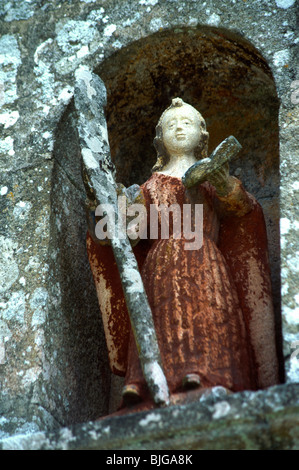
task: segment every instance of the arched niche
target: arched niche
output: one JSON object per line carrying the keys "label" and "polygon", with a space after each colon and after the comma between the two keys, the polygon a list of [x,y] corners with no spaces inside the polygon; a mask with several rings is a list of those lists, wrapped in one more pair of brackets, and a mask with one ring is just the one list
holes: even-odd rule
{"label": "arched niche", "polygon": [[[235,33],[211,27],[200,27],[163,31],[134,42],[113,54],[94,69],[105,82],[108,96],[106,112],[112,157],[117,169],[117,181],[127,185],[144,182],[150,175],[157,156],[152,144],[158,119],[173,97],[179,96],[199,110],[205,118],[210,136],[209,153],[228,135],[234,135],[243,146],[238,159],[231,164],[231,172],[242,180],[247,190],[254,194],[264,208],[268,232],[279,352],[281,350],[279,248],[279,148],[278,115],[279,105],[272,73],[264,58],[249,42]],[[86,254],[85,240],[86,230],[84,207],[85,194],[81,176],[80,150],[76,128],[76,115],[72,101],[56,129],[52,189],[52,227],[50,253],[52,260],[50,275],[53,279],[53,295],[51,300],[46,354],[51,359],[55,342],[58,343],[60,376],[55,370],[49,392],[53,405],[53,413],[64,423],[76,422],[94,418],[108,412],[107,393],[110,385],[104,336],[97,301]],[[70,404],[68,412],[59,400],[60,395],[67,396]],[[281,353],[281,376],[283,379],[283,362]],[[59,284],[59,295],[54,291]]]}
{"label": "arched niche", "polygon": [[[223,140],[230,135],[234,135],[243,147],[237,160],[230,165],[232,173],[241,179],[246,189],[256,197],[263,207],[267,226],[272,275],[273,293],[276,314],[278,347],[281,352],[279,216],[279,133],[278,122],[279,102],[271,69],[259,51],[242,36],[227,30],[203,26],[196,28],[185,28],[160,32],[135,42],[112,55],[95,70],[106,83],[108,100],[106,111],[112,157],[117,169],[117,180],[126,185],[143,182],[151,175],[151,169],[156,160],[156,154],[153,145],[156,124],[162,112],[170,103],[172,98],[178,96],[198,109],[205,118],[210,136],[209,153]],[[283,366],[281,366],[281,375],[283,378]]]}

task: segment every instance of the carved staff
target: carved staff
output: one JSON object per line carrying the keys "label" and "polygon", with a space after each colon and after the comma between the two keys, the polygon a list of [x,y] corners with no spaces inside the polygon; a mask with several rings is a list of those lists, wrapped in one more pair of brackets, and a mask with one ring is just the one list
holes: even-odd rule
{"label": "carved staff", "polygon": [[[86,189],[93,194],[98,205],[110,204],[114,209],[113,217],[117,225],[121,215],[117,213],[117,197],[114,165],[111,160],[106,121],[104,111],[106,104],[106,89],[102,80],[96,75],[84,68],[80,68],[76,73],[76,80],[74,96],[78,120],[78,128]],[[161,405],[169,403],[169,393],[167,383],[162,368],[159,349],[151,311],[136,260],[130,242],[125,232],[124,237],[111,236],[111,245],[120,275],[125,298],[144,376],[155,403]],[[103,212],[109,218],[111,214]]]}

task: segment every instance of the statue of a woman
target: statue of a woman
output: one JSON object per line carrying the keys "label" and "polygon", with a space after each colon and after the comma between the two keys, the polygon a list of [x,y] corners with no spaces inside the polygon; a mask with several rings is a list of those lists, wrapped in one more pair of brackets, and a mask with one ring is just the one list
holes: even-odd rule
{"label": "statue of a woman", "polygon": [[[208,176],[205,183],[186,189],[182,182],[183,175],[196,161],[207,157],[208,134],[204,120],[198,111],[177,97],[162,115],[156,128],[155,146],[159,155],[151,177],[141,186],[138,201],[143,201],[150,215],[150,205],[156,206],[178,204],[183,212],[185,204],[203,204],[203,243],[200,249],[186,249],[186,244],[191,242],[183,236],[175,237],[172,232],[167,239],[141,240],[134,249],[152,312],[164,370],[171,395],[193,388],[207,388],[220,385],[231,391],[254,390],[267,387],[279,382],[271,288],[267,249],[267,238],[262,210],[256,200],[244,190],[240,181],[229,175],[228,164]],[[109,246],[103,246],[89,233],[87,243],[90,262],[94,277],[103,318],[112,372],[126,376],[123,392],[124,403],[151,400],[139,363],[138,352],[130,328],[117,270]]]}

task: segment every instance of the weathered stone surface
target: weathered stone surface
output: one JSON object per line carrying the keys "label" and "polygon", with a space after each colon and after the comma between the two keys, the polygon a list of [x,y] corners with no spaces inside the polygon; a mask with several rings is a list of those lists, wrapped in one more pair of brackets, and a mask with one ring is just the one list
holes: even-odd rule
{"label": "weathered stone surface", "polygon": [[299,404],[298,397],[299,387],[296,383],[271,388],[263,392],[245,392],[227,396],[221,387],[216,388],[212,396],[202,398],[198,403],[194,403],[131,414],[123,417],[105,418],[104,420],[60,429],[54,432],[41,432],[30,435],[14,436],[0,441],[0,448],[4,450],[109,450],[189,450],[299,450]]}
{"label": "weathered stone surface", "polygon": [[[103,332],[85,250],[84,196],[72,99],[76,69],[82,64],[99,72],[108,88],[108,122],[111,147],[120,180],[126,185],[144,181],[155,159],[155,153],[145,154],[142,150],[152,140],[156,119],[174,93],[187,101],[190,97],[207,118],[208,129],[215,137],[210,150],[230,134],[235,135],[247,151],[234,170],[261,202],[266,213],[274,275],[273,284],[279,321],[280,288],[279,267],[281,258],[283,342],[287,382],[299,382],[299,354],[293,354],[299,341],[298,312],[298,183],[296,155],[298,151],[298,40],[296,36],[296,2],[292,0],[212,1],[199,2],[162,0],[97,1],[48,2],[11,0],[1,3],[0,74],[0,204],[1,208],[0,225],[0,312],[1,436],[47,430],[95,418],[107,412],[110,377]],[[271,428],[284,430],[279,446],[292,447],[296,418],[286,406]],[[183,66],[196,50],[198,60],[185,70]],[[281,219],[281,257],[278,243],[279,219]],[[289,385],[281,389],[287,400]],[[194,87],[188,77],[197,77]],[[240,136],[234,133],[239,121]],[[278,131],[280,150],[280,161],[278,157]],[[252,435],[258,427],[254,421]],[[290,422],[283,420],[284,411]]]}

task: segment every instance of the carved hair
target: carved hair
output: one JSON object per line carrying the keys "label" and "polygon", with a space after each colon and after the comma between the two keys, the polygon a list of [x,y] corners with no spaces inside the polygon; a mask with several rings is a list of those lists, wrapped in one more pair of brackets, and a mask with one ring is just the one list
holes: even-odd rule
{"label": "carved hair", "polygon": [[169,160],[169,156],[163,142],[162,122],[165,115],[170,109],[187,105],[193,108],[199,120],[200,125],[202,129],[202,137],[200,142],[198,146],[194,149],[194,154],[197,160],[199,160],[207,157],[208,145],[209,134],[206,129],[206,124],[204,119],[200,113],[194,108],[186,103],[180,98],[173,98],[171,104],[162,114],[160,118],[156,127],[156,136],[153,142],[157,152],[157,159],[156,163],[152,169],[153,172],[162,170]]}

